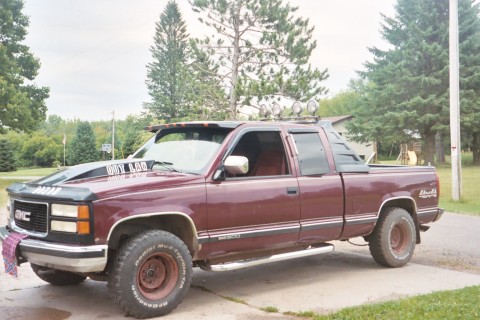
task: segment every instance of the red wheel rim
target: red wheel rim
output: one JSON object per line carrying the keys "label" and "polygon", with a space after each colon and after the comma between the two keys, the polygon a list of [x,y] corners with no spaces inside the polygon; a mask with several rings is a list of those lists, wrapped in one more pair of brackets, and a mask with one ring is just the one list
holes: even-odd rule
{"label": "red wheel rim", "polygon": [[398,254],[400,254],[404,252],[408,246],[409,242],[408,231],[406,227],[402,224],[397,224],[392,228],[390,236],[390,243],[392,250]]}
{"label": "red wheel rim", "polygon": [[157,300],[162,299],[171,293],[175,287],[176,284],[179,277],[178,266],[175,260],[171,255],[163,253],[155,253],[157,254],[150,255],[142,264],[138,270],[137,279],[137,283],[140,291],[144,297],[150,300]]}

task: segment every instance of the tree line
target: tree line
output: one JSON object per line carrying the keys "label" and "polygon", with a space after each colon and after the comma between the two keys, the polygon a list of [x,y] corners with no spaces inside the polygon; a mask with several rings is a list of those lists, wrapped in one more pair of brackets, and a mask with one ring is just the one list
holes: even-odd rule
{"label": "tree line", "polygon": [[[19,167],[58,167],[64,164],[68,166],[95,161],[112,159],[112,154],[102,151],[102,144],[112,144],[112,121],[97,121],[65,120],[56,115],[50,115],[35,131],[27,132],[10,130],[0,137],[0,171],[12,171]],[[123,120],[116,120],[115,125],[115,158],[120,159],[126,158],[140,147],[152,134],[144,130],[147,125],[145,118],[133,116],[128,116]]]}

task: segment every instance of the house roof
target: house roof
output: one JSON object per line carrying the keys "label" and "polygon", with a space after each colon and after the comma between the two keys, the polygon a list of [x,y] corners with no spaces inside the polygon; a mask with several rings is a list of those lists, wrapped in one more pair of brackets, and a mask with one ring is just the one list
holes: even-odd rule
{"label": "house roof", "polygon": [[342,115],[344,116],[327,117],[323,117],[322,120],[328,120],[332,122],[332,124],[333,124],[347,120],[348,120],[354,117],[351,115]]}

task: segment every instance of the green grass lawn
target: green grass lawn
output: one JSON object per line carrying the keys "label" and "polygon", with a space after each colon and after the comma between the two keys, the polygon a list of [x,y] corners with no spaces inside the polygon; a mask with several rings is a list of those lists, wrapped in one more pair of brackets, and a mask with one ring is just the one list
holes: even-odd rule
{"label": "green grass lawn", "polygon": [[[307,312],[303,313],[314,320],[343,320],[364,319],[389,320],[393,319],[412,320],[438,320],[436,319],[449,320],[480,319],[480,309],[479,307],[480,285],[457,290],[436,292],[431,294],[418,296],[394,301],[351,308],[342,309],[341,311],[327,315],[321,315]],[[303,315],[301,313],[296,315]]]}
{"label": "green grass lawn", "polygon": [[451,167],[447,167],[437,167],[437,171],[440,179],[440,206],[446,209],[446,211],[451,212],[466,213],[480,216],[480,192],[477,184],[480,180],[480,166],[464,166],[462,169],[462,199],[459,201],[452,201],[452,178]]}
{"label": "green grass lawn", "polygon": [[0,172],[0,176],[5,177],[10,177],[14,178],[20,176],[45,176],[50,174],[56,171],[58,169],[54,168],[34,168],[32,169],[20,169],[16,171],[10,172]]}

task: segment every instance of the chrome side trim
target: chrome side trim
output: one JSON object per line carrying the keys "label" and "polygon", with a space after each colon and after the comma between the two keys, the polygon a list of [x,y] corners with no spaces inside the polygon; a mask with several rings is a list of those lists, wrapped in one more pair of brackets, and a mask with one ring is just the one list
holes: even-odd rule
{"label": "chrome side trim", "polygon": [[239,232],[235,232],[214,234],[208,237],[202,237],[202,243],[209,242],[215,242],[220,241],[242,239],[255,237],[262,236],[268,236],[288,233],[295,232],[299,232],[300,228],[300,224],[296,226],[293,226],[277,228],[272,228],[256,230],[252,230]]}
{"label": "chrome side trim", "polygon": [[355,225],[364,224],[376,223],[378,219],[378,216],[373,216],[373,217],[354,219],[346,219],[345,224],[347,226]]}
{"label": "chrome side trim", "polygon": [[301,231],[315,230],[320,229],[330,228],[341,227],[343,226],[343,220],[339,220],[337,221],[320,222],[314,223],[301,223]]}

